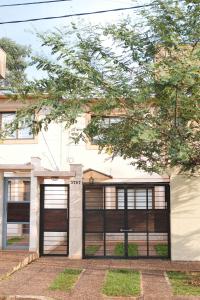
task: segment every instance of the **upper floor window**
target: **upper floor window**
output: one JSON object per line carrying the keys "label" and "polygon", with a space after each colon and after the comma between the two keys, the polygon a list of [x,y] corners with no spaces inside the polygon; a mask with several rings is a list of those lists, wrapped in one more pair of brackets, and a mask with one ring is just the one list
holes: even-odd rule
{"label": "upper floor window", "polygon": [[[14,132],[13,133],[6,136],[6,139],[33,139],[34,137],[32,133],[30,133],[30,129],[25,127],[25,125],[23,125],[22,128],[18,129]],[[14,112],[0,112],[0,123],[1,129],[3,129],[7,126],[6,125],[11,123],[14,121],[16,113]]]}
{"label": "upper floor window", "polygon": [[102,117],[101,121],[103,126],[106,127],[108,127],[113,124],[119,123],[122,119],[122,117],[116,116],[107,116],[109,117],[105,116],[107,117]]}
{"label": "upper floor window", "polygon": [[[113,124],[120,123],[118,122],[122,121],[122,118],[124,117],[118,116],[104,116],[106,117],[102,117],[100,121],[102,123],[100,123],[102,127],[106,128],[112,125]],[[94,137],[93,136],[92,143],[94,145],[98,143],[98,142],[101,138],[101,136],[99,135]],[[96,117],[94,116],[92,116],[92,119]]]}

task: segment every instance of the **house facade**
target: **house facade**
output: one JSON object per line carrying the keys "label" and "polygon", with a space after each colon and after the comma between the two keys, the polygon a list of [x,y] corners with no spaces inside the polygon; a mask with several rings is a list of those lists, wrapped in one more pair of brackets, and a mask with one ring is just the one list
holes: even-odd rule
{"label": "house facade", "polygon": [[5,78],[6,68],[6,55],[5,51],[1,48],[0,49],[0,79],[4,79]]}
{"label": "house facade", "polygon": [[[48,131],[41,132],[36,136],[31,135],[26,129],[16,131],[12,136],[8,136],[0,145],[0,249],[9,249],[13,250],[24,249],[37,252],[41,255],[63,255],[70,258],[169,258],[173,260],[200,260],[200,181],[198,176],[188,177],[175,174],[168,175],[150,174],[137,170],[129,161],[118,157],[113,160],[108,153],[99,153],[97,145],[88,141],[81,141],[76,145],[72,138],[84,129],[91,117],[89,113],[85,113],[77,118],[77,123],[66,130],[63,124],[50,124]],[[4,96],[0,96],[0,126],[12,121],[20,105],[8,99]],[[106,121],[111,122],[118,117],[114,114],[108,116]]]}

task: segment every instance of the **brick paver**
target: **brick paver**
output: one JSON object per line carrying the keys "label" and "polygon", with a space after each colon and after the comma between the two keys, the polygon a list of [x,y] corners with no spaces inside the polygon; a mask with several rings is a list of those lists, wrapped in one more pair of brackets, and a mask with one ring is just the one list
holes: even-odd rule
{"label": "brick paver", "polygon": [[172,299],[172,295],[171,290],[167,282],[163,271],[155,271],[151,270],[149,271],[143,271],[142,274],[142,285],[144,297],[145,300],[155,300],[159,299],[166,300]]}
{"label": "brick paver", "polygon": [[70,295],[72,297],[69,299],[92,300],[90,299],[96,300],[101,299],[101,289],[104,277],[105,277],[105,270],[98,270],[86,269],[83,273],[76,287]]}
{"label": "brick paver", "polygon": [[0,279],[5,275],[13,270],[13,268],[17,266],[20,263],[31,254],[27,251],[0,251]]}

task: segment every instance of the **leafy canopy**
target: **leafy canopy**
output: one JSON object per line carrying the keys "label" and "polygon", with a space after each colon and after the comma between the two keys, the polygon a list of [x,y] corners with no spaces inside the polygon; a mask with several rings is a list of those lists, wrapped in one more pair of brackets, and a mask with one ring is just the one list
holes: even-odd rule
{"label": "leafy canopy", "polygon": [[25,75],[25,69],[26,69],[28,65],[27,58],[29,56],[30,52],[30,48],[19,44],[9,38],[3,37],[4,38],[0,38],[0,46],[6,53],[6,79],[0,82],[0,88],[3,89],[13,89],[22,85],[22,84],[25,80],[26,76]]}
{"label": "leafy canopy", "polygon": [[[29,126],[37,133],[42,127],[47,128],[49,123],[53,121],[60,122],[65,121],[67,126],[74,123],[78,114],[88,109],[95,117],[85,130],[84,134],[91,138],[99,135],[98,142],[100,149],[106,149],[113,154],[132,159],[132,163],[143,170],[161,172],[168,168],[177,167],[183,171],[194,171],[200,167],[200,33],[200,1],[155,0],[151,8],[142,12],[142,21],[135,23],[136,16],[135,12],[130,19],[121,21],[117,24],[103,26],[79,26],[72,23],[70,28],[55,29],[52,33],[38,34],[43,46],[51,50],[51,57],[33,57],[33,61],[38,69],[48,72],[47,78],[34,82],[29,86],[29,90],[39,101],[21,112],[20,116],[29,116],[35,111],[40,112],[44,107],[48,108],[42,118],[31,120]],[[120,112],[123,116],[118,123],[106,127],[101,121],[102,116],[112,114],[113,110]]]}

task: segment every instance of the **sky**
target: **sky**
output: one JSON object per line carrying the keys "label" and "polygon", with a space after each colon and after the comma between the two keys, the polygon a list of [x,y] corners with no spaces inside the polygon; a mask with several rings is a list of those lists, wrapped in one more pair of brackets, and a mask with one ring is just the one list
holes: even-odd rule
{"label": "sky", "polygon": [[[0,7],[0,22],[33,18],[55,16],[77,13],[88,12],[100,10],[117,8],[145,4],[148,0],[70,0],[72,1],[33,5],[4,8]],[[114,12],[82,17],[72,17],[64,19],[46,20],[15,24],[0,24],[0,37],[8,37],[23,45],[30,45],[32,49],[33,53],[39,53],[42,51],[41,46],[34,32],[35,31],[44,31],[51,30],[55,27],[67,26],[72,20],[73,22],[82,20],[91,22],[93,24],[100,23],[102,24],[115,22],[122,18],[126,18],[128,15],[137,19],[138,17],[135,11],[129,10],[130,11],[118,12]],[[6,4],[31,2],[36,2],[40,0],[1,0],[1,5]],[[28,68],[28,75],[30,79],[40,76],[38,72],[33,68]]]}

